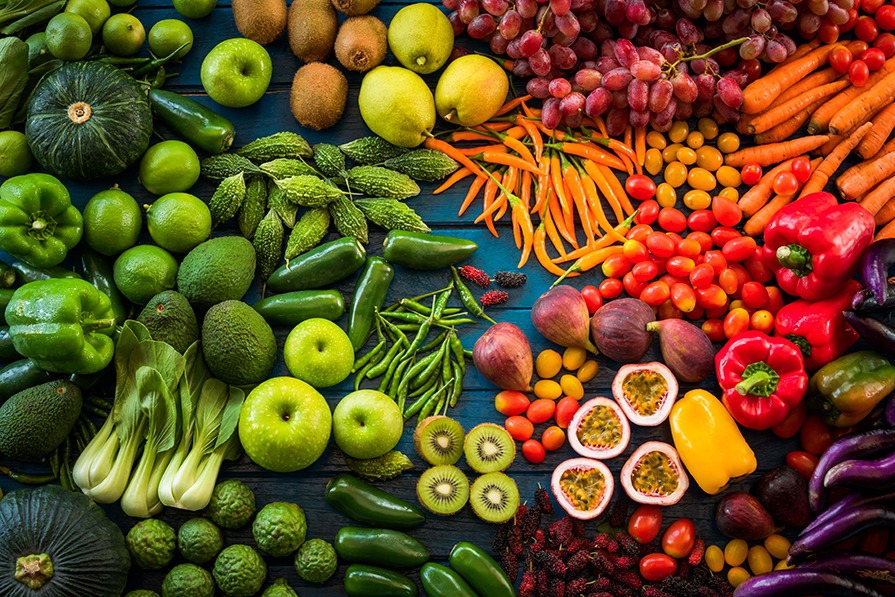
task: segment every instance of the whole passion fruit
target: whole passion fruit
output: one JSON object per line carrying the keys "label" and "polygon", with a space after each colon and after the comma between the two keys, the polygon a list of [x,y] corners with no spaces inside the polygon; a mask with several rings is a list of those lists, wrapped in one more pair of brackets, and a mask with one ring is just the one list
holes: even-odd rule
{"label": "whole passion fruit", "polygon": [[625,450],[630,440],[631,432],[629,422],[617,403],[605,397],[596,397],[586,402],[579,407],[569,424],[568,431],[569,442],[574,451],[582,456],[599,460],[615,458]]}
{"label": "whole passion fruit", "polygon": [[643,444],[632,454],[623,466],[620,477],[621,483],[628,496],[635,502],[663,506],[672,505],[680,501],[689,486],[689,481],[675,448],[665,442],[651,441]]}
{"label": "whole passion fruit", "polygon": [[657,426],[667,419],[678,394],[678,382],[668,367],[658,362],[651,363],[633,364],[622,366],[613,380],[612,389],[613,395],[630,422],[639,426]]}
{"label": "whole passion fruit", "polygon": [[583,520],[593,519],[601,514],[609,504],[614,490],[614,479],[608,467],[602,462],[587,458],[576,458],[560,463],[553,472],[551,486],[553,493],[559,504],[571,517]]}

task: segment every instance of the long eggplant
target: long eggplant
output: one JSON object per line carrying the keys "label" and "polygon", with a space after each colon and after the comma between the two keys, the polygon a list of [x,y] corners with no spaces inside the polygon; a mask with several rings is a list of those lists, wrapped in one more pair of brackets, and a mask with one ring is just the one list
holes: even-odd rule
{"label": "long eggplant", "polygon": [[881,458],[873,460],[849,460],[839,463],[828,471],[824,478],[824,486],[828,488],[843,486],[868,489],[879,488],[888,488],[895,484],[895,451]]}
{"label": "long eggplant", "polygon": [[870,506],[850,509],[823,525],[803,534],[792,544],[787,561],[791,564],[804,559],[811,554],[825,549],[855,535],[868,528],[895,527],[895,511],[881,506]]}
{"label": "long eggplant", "polygon": [[821,511],[825,495],[824,479],[829,470],[840,463],[849,460],[858,459],[876,454],[883,451],[895,451],[895,429],[883,429],[848,435],[841,438],[832,444],[824,453],[817,465],[809,481],[809,504],[813,512],[817,513]]}
{"label": "long eggplant", "polygon": [[851,305],[851,309],[859,313],[867,313],[878,312],[895,308],[895,277],[890,277],[885,281],[884,294],[884,299],[882,303],[878,302],[874,292],[867,288],[861,289],[854,295]]}
{"label": "long eggplant", "polygon": [[895,560],[858,552],[840,551],[836,550],[819,554],[800,564],[799,569],[809,568],[827,570],[847,576],[874,582],[879,582],[895,586]]}
{"label": "long eggplant", "polygon": [[861,258],[860,265],[861,276],[864,284],[872,293],[879,305],[886,301],[886,292],[888,272],[891,265],[895,263],[895,239],[884,239],[873,243],[866,249]]}
{"label": "long eggplant", "polygon": [[817,518],[802,530],[802,535],[817,528],[836,518],[843,512],[856,508],[879,504],[880,505],[890,505],[895,507],[895,492],[891,492],[880,494],[863,494],[855,492],[847,495],[826,510],[819,514]]}
{"label": "long eggplant", "polygon": [[734,597],[789,597],[797,595],[823,595],[827,597],[881,597],[885,595],[859,581],[830,572],[811,569],[793,569],[777,571],[748,579],[738,586],[734,593]]}
{"label": "long eggplant", "polygon": [[853,311],[845,310],[843,314],[846,320],[859,335],[872,346],[881,352],[888,356],[895,355],[895,330],[884,323],[870,317],[862,317]]}
{"label": "long eggplant", "polygon": [[891,394],[886,400],[885,405],[884,417],[887,424],[895,429],[895,394]]}

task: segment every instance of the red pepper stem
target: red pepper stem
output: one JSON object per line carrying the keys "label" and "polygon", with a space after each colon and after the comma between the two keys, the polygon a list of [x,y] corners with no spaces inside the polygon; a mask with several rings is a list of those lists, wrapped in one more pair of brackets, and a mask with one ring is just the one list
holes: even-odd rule
{"label": "red pepper stem", "polygon": [[736,391],[741,395],[751,395],[759,397],[768,397],[776,390],[779,380],[779,376],[774,369],[762,361],[749,364],[743,371],[742,380],[735,387]]}
{"label": "red pepper stem", "polygon": [[812,262],[811,255],[806,248],[798,244],[791,244],[778,247],[776,254],[777,259],[782,266],[793,271],[798,277],[803,277],[809,274],[812,270]]}

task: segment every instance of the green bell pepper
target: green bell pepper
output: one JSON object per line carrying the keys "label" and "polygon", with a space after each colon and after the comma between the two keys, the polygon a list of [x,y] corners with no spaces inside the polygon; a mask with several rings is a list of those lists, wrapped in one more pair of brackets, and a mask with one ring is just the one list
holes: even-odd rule
{"label": "green bell pepper", "polygon": [[17,258],[34,266],[43,268],[57,265],[65,259],[68,251],[80,241],[83,230],[83,218],[77,208],[72,205],[68,191],[59,180],[49,174],[33,173],[10,178],[0,186],[0,248]]}
{"label": "green bell pepper", "polygon": [[829,425],[837,427],[848,427],[856,424],[866,417],[883,399],[895,390],[895,367],[888,360],[878,353],[871,351],[861,351],[842,356],[819,369],[810,379],[806,403],[809,409],[820,416]]}
{"label": "green bell pepper", "polygon": [[88,374],[102,370],[111,362],[114,351],[114,342],[112,338],[116,323],[109,297],[84,280],[72,279],[49,279],[27,283],[15,291],[5,312],[11,338],[16,351],[23,356],[31,358],[38,367],[52,372]]}

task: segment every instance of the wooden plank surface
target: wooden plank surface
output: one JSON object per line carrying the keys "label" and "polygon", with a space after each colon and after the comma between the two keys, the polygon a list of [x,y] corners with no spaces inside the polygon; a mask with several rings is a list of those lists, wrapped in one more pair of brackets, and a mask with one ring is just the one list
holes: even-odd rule
{"label": "wooden plank surface", "polygon": [[[220,4],[209,17],[199,20],[187,20],[195,34],[195,45],[166,88],[194,95],[197,100],[220,111],[237,125],[237,146],[264,135],[284,130],[298,131],[311,142],[340,143],[369,134],[358,113],[357,97],[361,76],[349,74],[350,91],[344,117],[336,127],[321,133],[300,128],[291,116],[288,104],[289,85],[300,62],[289,51],[285,36],[268,46],[275,69],[269,92],[255,105],[241,109],[221,108],[203,94],[198,75],[203,56],[221,40],[238,36],[229,5]],[[305,510],[308,520],[308,537],[321,537],[331,542],[337,530],[351,522],[328,507],[323,500],[324,487],[333,474],[346,468],[332,442],[323,457],[309,469],[291,474],[277,474],[262,470],[245,457],[234,463],[225,463],[220,479],[241,478],[255,491],[259,508],[268,502],[285,500],[296,501]],[[469,262],[493,274],[499,270],[514,270],[518,257],[507,222],[499,222],[500,238],[495,239],[482,227],[471,224],[479,205],[460,218],[455,214],[467,186],[461,182],[457,189],[435,197],[430,194],[435,185],[421,184],[421,195],[408,201],[435,230],[476,240],[481,248]],[[454,542],[467,539],[489,549],[495,526],[478,521],[468,507],[456,516],[444,518],[431,515],[425,526],[412,533],[426,544],[436,561],[444,562]],[[496,320],[516,323],[526,332],[535,353],[550,346],[531,326],[529,308],[553,280],[533,260],[522,270],[530,277],[526,287],[511,290],[508,304],[488,310]],[[458,407],[450,412],[468,429],[484,421],[502,422],[504,418],[493,409],[494,388],[470,367]],[[681,503],[665,510],[666,521],[685,516],[694,519],[701,537],[712,543],[724,541],[712,523],[715,498],[704,494],[694,484]],[[518,483],[522,499],[530,501],[537,486],[549,486],[553,466],[575,455],[567,445],[538,465],[531,465],[519,455],[508,472]],[[450,277],[446,271],[419,273],[398,268],[387,302],[444,287]],[[268,559],[270,580],[285,575],[300,595],[330,596],[344,594],[340,583],[346,567],[344,563],[325,586],[307,584],[296,577],[290,558]],[[746,436],[758,456],[759,472],[781,465],[786,452],[794,448],[796,441],[783,442],[769,433],[746,432]],[[136,181],[136,168],[132,168],[112,181],[68,186],[79,208],[96,192],[116,182],[142,204],[154,200]],[[415,502],[415,482],[425,465],[412,449],[412,425],[408,425],[398,447],[413,458],[416,469],[381,486],[399,496]],[[616,476],[624,462],[637,446],[648,440],[672,441],[667,424],[651,429],[634,429],[632,441],[623,455],[608,463]],[[179,17],[166,0],[141,1],[134,12],[148,29],[158,20]],[[600,372],[586,387],[586,396],[611,395],[610,385],[618,365],[600,357]],[[163,572],[143,573],[133,570],[128,588],[160,589]],[[158,517],[176,527],[194,514],[168,509]],[[137,521],[124,516],[117,505],[105,507],[110,516],[126,531]],[[332,407],[350,390],[350,381],[323,392]],[[461,338],[469,349],[486,326],[482,324],[462,330]],[[391,3],[378,6],[373,13],[387,23],[402,4]],[[252,542],[250,529],[225,532],[226,543]],[[367,253],[381,254],[382,231],[373,229]],[[600,282],[598,273],[569,280],[576,287]],[[213,188],[202,181],[191,191],[207,201]],[[244,300],[252,304],[261,296],[257,282]],[[0,488],[7,492],[20,486],[0,476]],[[351,278],[339,287],[349,299],[354,282]],[[654,343],[647,360],[659,360],[658,343]],[[289,375],[280,358],[273,375]],[[734,488],[747,489],[758,475],[754,475]],[[277,337],[281,348],[288,329],[277,329]],[[701,385],[717,394],[714,378]],[[463,461],[459,465],[473,480],[474,474]],[[429,75],[426,80],[433,86],[437,76]],[[24,470],[42,470],[46,468],[24,466]],[[219,233],[236,233],[231,227]],[[538,425],[535,437],[546,427]],[[395,64],[391,54],[385,63]],[[145,233],[142,242],[150,242]]]}

